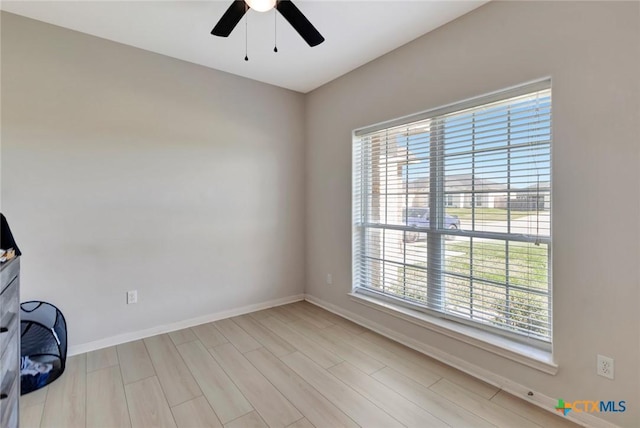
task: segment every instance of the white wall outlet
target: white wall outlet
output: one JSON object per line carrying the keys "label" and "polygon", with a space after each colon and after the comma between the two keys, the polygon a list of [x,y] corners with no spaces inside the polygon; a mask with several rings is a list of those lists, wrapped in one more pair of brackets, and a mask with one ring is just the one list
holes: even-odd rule
{"label": "white wall outlet", "polygon": [[609,379],[614,379],[614,362],[613,358],[608,357],[600,355],[597,355],[597,375],[605,377]]}
{"label": "white wall outlet", "polygon": [[333,285],[333,277],[331,273],[327,273],[326,278],[326,284],[329,285]]}
{"label": "white wall outlet", "polygon": [[137,290],[127,291],[127,304],[136,304],[137,302],[138,297],[137,296]]}

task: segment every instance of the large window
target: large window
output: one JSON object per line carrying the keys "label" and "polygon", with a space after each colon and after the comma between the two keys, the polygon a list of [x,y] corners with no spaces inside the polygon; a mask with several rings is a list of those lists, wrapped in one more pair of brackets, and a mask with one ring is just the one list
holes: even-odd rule
{"label": "large window", "polygon": [[549,81],[535,83],[356,131],[354,135],[353,170],[353,262],[354,289],[440,316],[498,331],[506,335],[545,346],[551,342],[551,90]]}

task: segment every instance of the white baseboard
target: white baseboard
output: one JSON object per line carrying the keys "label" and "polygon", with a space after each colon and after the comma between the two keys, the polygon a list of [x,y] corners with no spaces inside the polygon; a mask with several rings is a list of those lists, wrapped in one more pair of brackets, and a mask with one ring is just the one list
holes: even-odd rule
{"label": "white baseboard", "polygon": [[156,335],[166,333],[202,324],[257,311],[298,301],[304,300],[305,294],[299,294],[251,305],[197,317],[164,325],[157,326],[142,330],[122,334],[78,345],[70,346],[68,350],[68,356],[76,355],[128,342],[137,340]]}
{"label": "white baseboard", "polygon": [[[557,400],[519,384],[515,382],[441,350],[418,341],[388,328],[380,324],[306,293],[305,300],[320,307],[352,321],[360,325],[433,358],[501,389],[552,413],[557,404]],[[597,428],[619,428],[618,426],[588,413],[581,413],[571,412],[566,418],[583,426]]]}

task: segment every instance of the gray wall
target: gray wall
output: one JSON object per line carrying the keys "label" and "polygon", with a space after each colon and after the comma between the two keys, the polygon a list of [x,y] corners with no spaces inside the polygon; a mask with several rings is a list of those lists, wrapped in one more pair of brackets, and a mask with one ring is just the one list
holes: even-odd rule
{"label": "gray wall", "polygon": [[[613,422],[632,427],[640,424],[640,363],[639,271],[640,249],[640,194],[639,190],[640,132],[640,3],[599,2],[493,2],[310,93],[306,98],[307,142],[307,268],[306,293],[350,311],[555,398],[625,400],[630,404],[626,413],[598,415]],[[356,128],[439,106],[547,76],[553,79],[553,272],[554,356],[560,368],[556,376],[547,375],[389,316],[350,301],[346,294],[351,290],[351,131]],[[612,381],[595,375],[597,353],[615,357],[616,379]],[[325,274],[333,272],[334,286],[325,285]]]}
{"label": "gray wall", "polygon": [[[24,256],[22,262],[22,300],[39,299],[58,304],[68,319],[71,346],[302,293],[304,284],[304,200],[303,187],[304,145],[304,99],[300,94],[2,12],[2,207]],[[126,306],[125,292],[138,289],[139,304]]]}

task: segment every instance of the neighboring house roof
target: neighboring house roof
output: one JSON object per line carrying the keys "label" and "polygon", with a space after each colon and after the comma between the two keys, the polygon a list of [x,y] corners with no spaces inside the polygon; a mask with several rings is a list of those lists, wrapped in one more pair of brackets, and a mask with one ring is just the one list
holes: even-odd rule
{"label": "neighboring house roof", "polygon": [[535,183],[527,187],[527,189],[537,189],[539,185],[539,189],[548,190],[550,189],[551,183],[548,181],[542,181],[538,184],[539,183]]}

